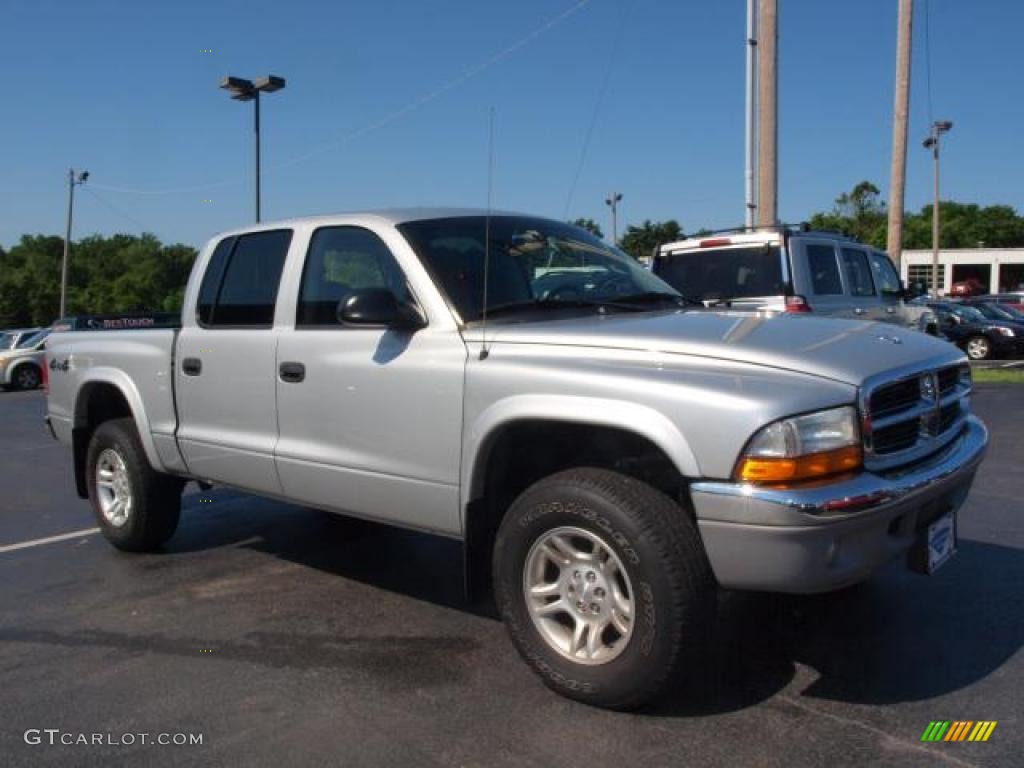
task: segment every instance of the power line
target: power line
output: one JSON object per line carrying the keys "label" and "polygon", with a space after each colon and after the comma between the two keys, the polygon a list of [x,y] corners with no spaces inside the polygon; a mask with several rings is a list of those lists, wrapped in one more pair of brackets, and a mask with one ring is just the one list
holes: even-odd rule
{"label": "power line", "polygon": [[141,233],[152,232],[152,230],[116,206],[108,202],[88,186],[83,185],[81,189],[86,192],[104,207],[111,212],[135,225]]}
{"label": "power line", "polygon": [[602,83],[597,95],[577,166],[568,193],[562,218],[564,219],[568,217],[577,184],[585,164],[591,141],[601,107],[603,103],[623,40],[628,20],[635,5],[635,0],[632,0],[626,7],[615,38],[607,64]]}
{"label": "power line", "polygon": [[[269,171],[283,170],[335,149],[355,139],[382,128],[433,101],[505,59],[566,19],[574,15],[589,4],[592,0],[578,0],[575,4],[548,20],[514,43],[501,50],[482,62],[470,67],[457,76],[387,115],[352,132],[337,137],[293,158],[267,167]],[[189,192],[244,183],[244,179],[227,179],[209,183],[159,190],[147,190],[101,185],[93,185],[97,188],[112,192],[143,195],[163,195]]]}

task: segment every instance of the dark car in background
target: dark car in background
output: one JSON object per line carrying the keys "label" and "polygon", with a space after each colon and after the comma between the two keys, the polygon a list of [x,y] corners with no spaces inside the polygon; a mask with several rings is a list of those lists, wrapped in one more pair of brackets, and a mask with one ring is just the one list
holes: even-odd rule
{"label": "dark car in background", "polygon": [[1024,353],[1024,324],[1010,321],[989,319],[978,308],[966,304],[949,302],[929,302],[928,306],[936,315],[939,333],[963,349],[971,360],[1015,357]]}
{"label": "dark car in background", "polygon": [[1002,304],[988,300],[985,296],[963,301],[963,304],[976,309],[989,320],[1000,322],[1007,322],[1024,324],[1024,311],[1019,310],[1008,304]]}

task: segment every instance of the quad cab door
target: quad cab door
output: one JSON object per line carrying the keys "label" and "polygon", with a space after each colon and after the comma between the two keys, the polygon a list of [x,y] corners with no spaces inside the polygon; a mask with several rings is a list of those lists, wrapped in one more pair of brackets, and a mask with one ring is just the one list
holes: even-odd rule
{"label": "quad cab door", "polygon": [[177,441],[190,473],[196,477],[263,493],[278,494],[282,491],[274,466],[273,449],[277,439],[275,362],[277,339],[273,326],[277,292],[293,232],[289,229],[275,229],[227,237],[219,242],[209,257],[191,316],[186,316],[177,341],[174,372],[178,413]]}
{"label": "quad cab door", "polygon": [[324,226],[311,232],[292,314],[293,328],[283,328],[278,344],[276,385],[279,438],[276,448],[276,468],[286,497],[309,505],[451,535],[460,534],[459,495],[464,371],[467,351],[458,329],[431,323],[415,331],[340,322],[338,305],[357,290],[384,289],[406,306],[421,307],[408,283],[406,272],[382,236],[397,237],[395,232],[378,233],[363,226]]}

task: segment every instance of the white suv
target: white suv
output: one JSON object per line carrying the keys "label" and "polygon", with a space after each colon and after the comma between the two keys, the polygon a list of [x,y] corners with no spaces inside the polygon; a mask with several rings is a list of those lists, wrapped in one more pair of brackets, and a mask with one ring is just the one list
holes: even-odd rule
{"label": "white suv", "polygon": [[857,319],[886,321],[934,333],[934,317],[925,307],[908,306],[904,300],[907,294],[892,263],[885,253],[848,237],[833,233],[778,228],[753,231],[738,231],[685,239],[659,246],[650,268],[660,277],[689,298],[697,299],[709,306],[728,306],[733,308],[822,314]]}

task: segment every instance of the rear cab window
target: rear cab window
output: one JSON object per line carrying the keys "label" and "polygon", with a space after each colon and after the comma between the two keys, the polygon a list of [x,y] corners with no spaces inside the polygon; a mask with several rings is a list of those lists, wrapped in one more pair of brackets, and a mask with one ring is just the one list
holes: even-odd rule
{"label": "rear cab window", "polygon": [[269,230],[226,238],[218,243],[210,259],[200,287],[197,311],[197,323],[204,327],[252,328],[268,328],[272,326],[279,284],[292,235],[292,230]]}
{"label": "rear cab window", "polygon": [[777,243],[737,247],[688,250],[665,254],[655,260],[653,272],[685,296],[702,301],[780,296],[786,293],[781,250]]}

